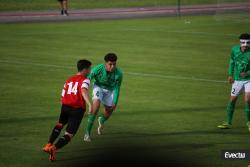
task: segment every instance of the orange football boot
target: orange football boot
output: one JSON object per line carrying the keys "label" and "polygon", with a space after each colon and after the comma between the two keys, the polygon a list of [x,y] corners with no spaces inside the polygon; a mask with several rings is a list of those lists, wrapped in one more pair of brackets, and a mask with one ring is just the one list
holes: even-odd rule
{"label": "orange football boot", "polygon": [[49,148],[54,144],[49,143],[45,145],[42,150],[45,152],[49,153]]}
{"label": "orange football boot", "polygon": [[55,145],[51,145],[53,146],[49,147],[49,154],[50,152],[49,160],[51,161],[55,161],[56,159],[56,149]]}

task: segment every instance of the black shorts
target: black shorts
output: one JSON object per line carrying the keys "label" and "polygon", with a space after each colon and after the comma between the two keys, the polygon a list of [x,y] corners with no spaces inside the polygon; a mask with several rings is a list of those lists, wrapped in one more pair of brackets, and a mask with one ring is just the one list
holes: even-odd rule
{"label": "black shorts", "polygon": [[62,105],[61,109],[61,113],[59,119],[59,123],[66,125],[67,123],[66,131],[71,134],[75,134],[77,131],[79,127],[84,114],[85,110],[81,108],[74,108],[69,106],[63,105]]}

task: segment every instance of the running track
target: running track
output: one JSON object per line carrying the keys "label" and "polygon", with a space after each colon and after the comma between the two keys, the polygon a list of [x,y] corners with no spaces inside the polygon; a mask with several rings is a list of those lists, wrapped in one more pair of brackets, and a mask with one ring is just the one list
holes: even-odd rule
{"label": "running track", "polygon": [[[66,21],[81,20],[104,19],[111,19],[134,18],[154,17],[163,16],[174,16],[178,15],[178,9],[174,6],[169,7],[158,7],[136,8],[130,8],[108,9],[95,9],[73,10],[69,10],[70,16],[61,16],[58,11],[46,11],[24,12],[0,12],[0,23],[14,23],[37,22],[47,22]],[[181,15],[188,15],[209,14],[213,14],[217,12],[225,12],[250,11],[250,3],[230,3],[232,4],[208,5],[203,5],[181,6],[180,11]]]}

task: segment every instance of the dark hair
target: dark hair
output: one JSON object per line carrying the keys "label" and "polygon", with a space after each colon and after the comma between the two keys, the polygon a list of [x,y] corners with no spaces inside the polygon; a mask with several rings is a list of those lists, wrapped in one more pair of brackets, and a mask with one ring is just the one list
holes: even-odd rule
{"label": "dark hair", "polygon": [[114,62],[117,61],[117,57],[115,53],[110,53],[106,54],[104,58],[105,62],[112,61],[110,62]]}
{"label": "dark hair", "polygon": [[82,59],[78,61],[77,64],[77,68],[78,72],[82,71],[84,69],[88,69],[91,65],[92,63],[89,61],[85,59]]}
{"label": "dark hair", "polygon": [[249,40],[250,38],[250,34],[246,33],[242,33],[244,34],[241,34],[239,38],[242,39]]}

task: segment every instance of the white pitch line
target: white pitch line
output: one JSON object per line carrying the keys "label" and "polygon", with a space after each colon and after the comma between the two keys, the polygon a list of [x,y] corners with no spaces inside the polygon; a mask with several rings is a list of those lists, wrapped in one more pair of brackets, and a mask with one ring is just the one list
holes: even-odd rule
{"label": "white pitch line", "polygon": [[134,28],[126,28],[128,29],[123,29],[121,30],[128,31],[144,32],[159,32],[174,33],[192,34],[199,35],[217,36],[223,36],[236,37],[236,35],[234,34],[222,34],[206,32],[193,31],[179,30],[162,29],[154,29],[156,30],[150,29],[142,29],[136,28],[138,29]]}
{"label": "white pitch line", "polygon": [[[192,77],[178,76],[174,76],[158,74],[141,73],[133,72],[122,72],[125,74],[136,76],[144,76],[157,78],[170,79],[183,80],[200,81],[206,82],[221,83],[225,83],[228,81],[218,80],[209,79],[201,78]],[[11,64],[26,65],[38,66],[47,67],[51,67],[65,69],[74,69],[73,67],[65,66],[50,64],[35,63],[31,62],[15,61],[4,60],[0,60],[0,63],[7,63],[13,65]]]}
{"label": "white pitch line", "polygon": [[[177,33],[190,34],[197,35],[214,36],[224,36],[233,37],[237,37],[237,35],[235,34],[229,34],[231,33],[223,34],[216,33],[210,32],[194,31],[180,30],[173,30],[166,28],[163,27],[159,29],[143,28],[123,28],[119,29],[105,30],[91,30],[91,32],[113,32],[117,31],[118,32],[123,31],[127,31],[144,32],[160,32],[173,33]],[[34,32],[20,33],[12,32],[15,33],[18,35],[24,35],[45,34],[66,34],[63,32]],[[213,23],[212,25],[214,25]],[[79,34],[78,35],[79,37]]]}
{"label": "white pitch line", "polygon": [[0,63],[16,64],[21,65],[26,65],[39,66],[48,67],[52,67],[66,69],[73,69],[73,68],[68,66],[64,66],[49,64],[36,63],[30,62],[16,61],[2,60],[0,60]]}
{"label": "white pitch line", "polygon": [[128,72],[123,72],[126,74],[138,76],[145,76],[152,77],[161,78],[170,79],[185,80],[200,81],[208,82],[221,83],[227,83],[227,81],[217,80],[208,79],[202,78],[191,77],[177,76],[164,75],[158,74],[150,74],[144,73]]}

